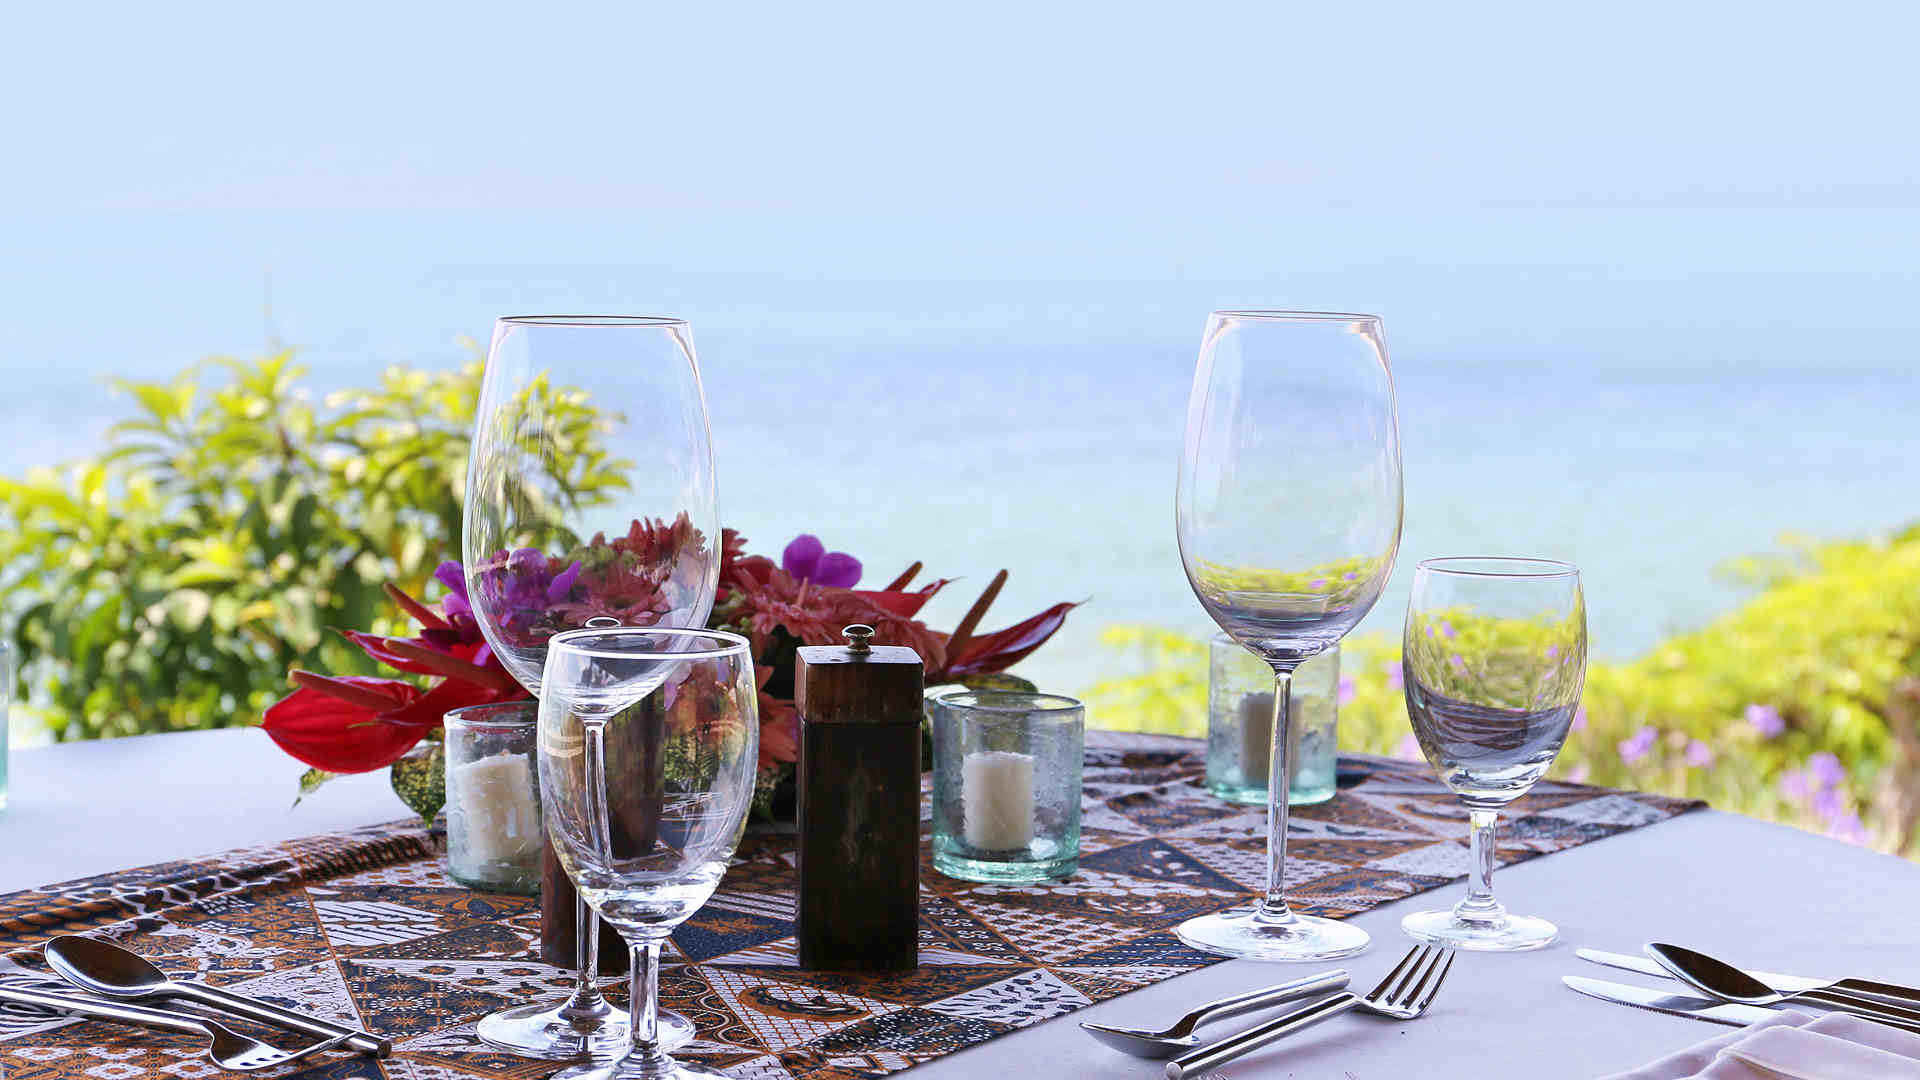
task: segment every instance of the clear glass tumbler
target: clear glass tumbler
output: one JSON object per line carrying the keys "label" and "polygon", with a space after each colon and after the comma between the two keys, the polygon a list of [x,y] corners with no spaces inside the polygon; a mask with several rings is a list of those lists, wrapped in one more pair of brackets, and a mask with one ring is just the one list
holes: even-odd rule
{"label": "clear glass tumbler", "polygon": [[544,842],[535,759],[538,701],[471,706],[445,714],[445,741],[448,872],[457,882],[478,890],[536,896],[540,886]]}
{"label": "clear glass tumbler", "polygon": [[1081,702],[1069,697],[1025,692],[956,690],[936,696],[931,702],[933,738],[933,858],[935,869],[952,878],[981,882],[1030,883],[1071,875],[1077,868],[1079,858],[1085,711]]}
{"label": "clear glass tumbler", "polygon": [[[1208,790],[1221,799],[1251,805],[1265,805],[1274,710],[1273,671],[1267,662],[1225,634],[1216,634],[1210,642],[1209,719],[1206,779]],[[1339,647],[1304,661],[1295,671],[1291,691],[1291,720],[1285,758],[1289,774],[1288,803],[1293,806],[1318,804],[1331,799],[1336,792]]]}

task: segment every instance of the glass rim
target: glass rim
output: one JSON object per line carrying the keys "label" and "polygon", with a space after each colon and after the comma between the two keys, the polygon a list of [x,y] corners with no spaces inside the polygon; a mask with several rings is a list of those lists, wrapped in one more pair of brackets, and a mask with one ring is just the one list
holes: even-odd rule
{"label": "glass rim", "polygon": [[1559,560],[1531,557],[1489,556],[1449,556],[1421,560],[1416,566],[1416,573],[1429,573],[1476,577],[1547,578],[1572,576],[1577,577],[1580,571],[1574,564]]}
{"label": "glass rim", "polygon": [[[549,649],[597,659],[628,660],[712,660],[751,652],[751,643],[745,636],[726,631],[677,627],[613,626],[576,628],[553,635],[546,642]],[[595,636],[636,635],[641,634],[687,640],[701,639],[726,643],[723,647],[666,651],[658,649],[626,650],[593,647],[574,643],[579,639]]]}
{"label": "glass rim", "polygon": [[1214,318],[1253,321],[1286,322],[1292,321],[1305,322],[1325,321],[1332,322],[1366,321],[1380,323],[1381,315],[1365,313],[1271,309],[1219,309],[1211,313]]}
{"label": "glass rim", "polygon": [[[1070,696],[1036,691],[993,689],[976,689],[963,687],[941,692],[933,697],[934,703],[950,707],[990,713],[1013,712],[1026,713],[1064,713],[1085,710],[1084,702]],[[1011,699],[1029,703],[1016,707],[1010,704]],[[976,699],[970,702],[963,702],[964,697]]]}
{"label": "glass rim", "polygon": [[[530,698],[515,701],[489,703],[466,706],[447,711],[443,716],[443,726],[473,729],[490,728],[505,729],[531,727],[537,724],[539,703],[538,698]],[[529,710],[531,714],[525,718],[504,720],[487,719],[484,714],[509,710]]]}
{"label": "glass rim", "polygon": [[570,314],[569,314],[505,315],[497,318],[496,323],[520,326],[575,327],[688,327],[687,319],[670,316]]}

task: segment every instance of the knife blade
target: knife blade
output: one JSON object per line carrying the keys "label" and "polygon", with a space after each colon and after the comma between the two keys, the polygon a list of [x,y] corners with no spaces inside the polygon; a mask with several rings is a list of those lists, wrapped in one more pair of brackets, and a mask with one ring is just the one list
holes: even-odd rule
{"label": "knife blade", "polygon": [[[1575,951],[1579,958],[1598,964],[1671,980],[1676,977],[1650,958],[1583,948]],[[1832,982],[1782,974],[1750,970],[1745,973],[1783,993],[1796,993],[1830,986]]]}
{"label": "knife blade", "polygon": [[1780,1011],[1756,1006],[1720,1002],[1709,999],[1670,994],[1641,987],[1573,976],[1563,976],[1564,985],[1582,994],[1612,1003],[1738,1027],[1779,1015]]}

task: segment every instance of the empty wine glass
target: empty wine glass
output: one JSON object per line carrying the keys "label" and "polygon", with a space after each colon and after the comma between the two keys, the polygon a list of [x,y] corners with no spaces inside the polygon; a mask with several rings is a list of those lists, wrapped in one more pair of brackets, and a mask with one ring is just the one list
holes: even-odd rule
{"label": "empty wine glass", "polygon": [[[1177,531],[1188,582],[1221,629],[1271,665],[1276,679],[1268,777],[1286,777],[1291,677],[1299,663],[1336,645],[1374,605],[1390,572],[1402,529],[1402,486],[1394,391],[1381,323],[1377,316],[1316,312],[1220,311],[1207,324],[1190,399],[1177,500]],[[1192,947],[1231,957],[1275,961],[1312,961],[1348,955],[1364,949],[1369,937],[1356,926],[1293,913],[1284,899],[1283,874],[1288,807],[1286,784],[1269,784],[1266,894],[1252,909],[1190,918],[1176,932]]]}
{"label": "empty wine glass", "polygon": [[598,915],[620,931],[631,949],[631,1049],[613,1064],[572,1067],[559,1078],[663,1078],[724,1075],[667,1057],[657,1031],[660,944],[714,892],[744,831],[755,787],[758,746],[757,691],[748,639],[719,631],[629,628],[577,630],[550,638],[539,724],[539,767],[545,826],[567,874]]}
{"label": "empty wine glass", "polygon": [[1467,805],[1471,824],[1471,875],[1467,897],[1452,908],[1407,915],[1401,927],[1415,938],[1478,951],[1515,951],[1543,947],[1557,936],[1556,926],[1541,918],[1510,914],[1493,896],[1490,880],[1495,861],[1495,821],[1500,808],[1525,794],[1550,768],[1570,729],[1583,687],[1587,647],[1585,607],[1578,570],[1565,562],[1511,558],[1447,558],[1422,561],[1416,569],[1403,638],[1404,691],[1414,735],[1442,780]]}
{"label": "empty wine glass", "polygon": [[[712,452],[703,390],[688,323],[674,318],[608,316],[525,316],[498,319],[489,351],[470,451],[464,520],[464,570],[472,613],[492,651],[529,692],[540,697],[548,642],[556,632],[593,625],[702,627],[714,602],[720,545]],[[577,932],[575,990],[567,1002],[517,1007],[482,1018],[476,1034],[492,1046],[541,1058],[571,1058],[625,1047],[627,1018],[595,988],[598,924],[564,878],[554,873],[543,886],[543,909],[557,921],[571,905]],[[692,1023],[671,1014],[662,1023],[675,1043],[692,1037]]]}

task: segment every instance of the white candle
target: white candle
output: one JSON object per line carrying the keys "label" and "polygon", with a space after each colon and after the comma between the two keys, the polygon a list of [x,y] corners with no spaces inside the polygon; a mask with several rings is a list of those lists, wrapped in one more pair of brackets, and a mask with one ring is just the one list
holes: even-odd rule
{"label": "white candle", "polygon": [[1257,692],[1244,695],[1239,702],[1240,724],[1240,762],[1243,784],[1248,787],[1264,787],[1267,783],[1270,757],[1274,696],[1271,692]]}
{"label": "white candle", "polygon": [[464,817],[463,839],[469,863],[529,863],[536,866],[542,846],[541,817],[533,791],[531,761],[524,755],[504,754],[482,758],[456,768],[459,799],[451,811]]}
{"label": "white candle", "polygon": [[964,835],[968,845],[978,850],[1005,851],[1025,848],[1032,842],[1034,831],[1034,759],[1029,755],[1003,751],[984,751],[967,754],[962,763],[962,795]]}

